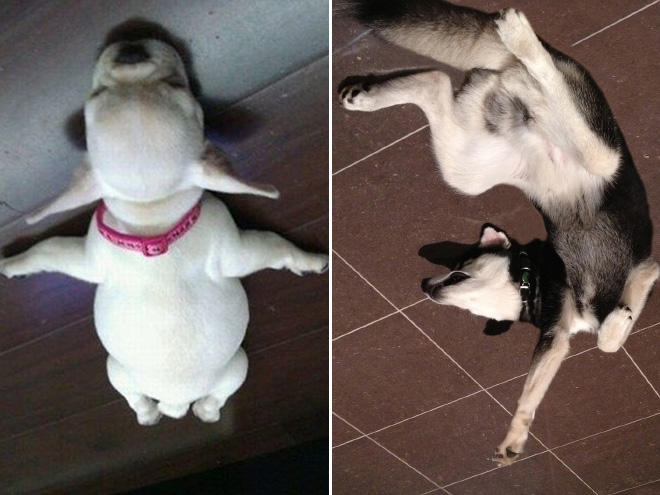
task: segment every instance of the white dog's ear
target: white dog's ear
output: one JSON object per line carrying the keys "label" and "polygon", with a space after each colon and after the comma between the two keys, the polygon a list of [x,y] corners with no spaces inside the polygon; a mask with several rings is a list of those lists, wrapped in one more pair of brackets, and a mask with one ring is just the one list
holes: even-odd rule
{"label": "white dog's ear", "polygon": [[47,216],[76,208],[100,199],[102,195],[102,190],[87,161],[85,159],[81,164],[74,172],[72,180],[68,188],[52,201],[25,219],[29,225],[40,221]]}
{"label": "white dog's ear", "polygon": [[209,190],[218,192],[239,194],[244,193],[268,197],[275,199],[279,198],[279,193],[274,186],[267,184],[250,181],[241,178],[234,174],[229,164],[229,158],[220,150],[208,142],[204,151],[200,159],[194,164],[191,178],[194,185]]}
{"label": "white dog's ear", "polygon": [[507,249],[511,247],[511,243],[505,232],[492,225],[487,224],[483,226],[479,242],[479,247],[496,248],[502,248]]}

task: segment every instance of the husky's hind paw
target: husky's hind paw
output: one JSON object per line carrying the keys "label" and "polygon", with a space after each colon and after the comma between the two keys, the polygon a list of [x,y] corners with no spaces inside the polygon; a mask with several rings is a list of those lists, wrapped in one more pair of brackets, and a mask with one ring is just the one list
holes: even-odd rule
{"label": "husky's hind paw", "polygon": [[339,98],[340,102],[347,110],[358,111],[373,111],[381,108],[377,103],[378,86],[365,82],[345,86],[339,90]]}
{"label": "husky's hind paw", "polygon": [[500,12],[500,18],[496,20],[498,34],[503,43],[512,54],[523,61],[532,59],[537,55],[538,51],[542,47],[529,22],[523,13],[515,9],[509,8]]}
{"label": "husky's hind paw", "polygon": [[598,331],[598,338],[597,345],[600,350],[610,353],[618,351],[624,344],[634,324],[634,319],[632,315],[632,311],[627,305],[621,305],[609,314],[602,323]]}

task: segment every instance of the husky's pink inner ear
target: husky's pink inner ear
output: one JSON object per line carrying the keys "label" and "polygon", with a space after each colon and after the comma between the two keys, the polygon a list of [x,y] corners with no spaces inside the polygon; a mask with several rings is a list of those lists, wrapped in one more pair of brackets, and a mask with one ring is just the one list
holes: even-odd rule
{"label": "husky's pink inner ear", "polygon": [[486,227],[483,232],[479,242],[480,247],[501,247],[507,249],[512,245],[504,232],[498,231],[491,227]]}

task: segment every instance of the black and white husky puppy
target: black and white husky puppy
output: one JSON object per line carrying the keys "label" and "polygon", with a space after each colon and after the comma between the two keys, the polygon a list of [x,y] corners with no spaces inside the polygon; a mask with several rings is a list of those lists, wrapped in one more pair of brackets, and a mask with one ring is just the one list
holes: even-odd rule
{"label": "black and white husky puppy", "polygon": [[[455,95],[448,75],[438,71],[428,71],[374,82],[372,78],[340,88],[340,101],[347,110],[372,111],[393,105],[411,103],[421,106],[429,121],[434,150],[442,175],[449,184],[465,194],[477,195],[499,184],[510,184],[523,190],[543,216],[548,236],[544,251],[563,269],[553,274],[553,283],[535,294],[541,297],[529,317],[543,330],[525,386],[506,438],[495,451],[494,460],[504,466],[514,461],[523,450],[534,413],[567,352],[569,336],[580,331],[598,332],[598,347],[604,351],[615,352],[623,345],[660,272],[651,255],[652,228],[645,192],[623,136],[600,89],[582,66],[538,38],[523,13],[510,8],[493,14],[431,0],[391,1],[364,0],[352,2],[353,15],[391,42],[469,72],[463,87]],[[447,277],[429,279],[423,287],[432,298],[498,320],[515,320],[525,311],[518,280],[511,276],[511,263],[524,263],[517,254],[501,256],[515,244],[502,232],[487,227],[479,240],[483,252]],[[527,258],[535,264],[535,250],[525,246]]]}

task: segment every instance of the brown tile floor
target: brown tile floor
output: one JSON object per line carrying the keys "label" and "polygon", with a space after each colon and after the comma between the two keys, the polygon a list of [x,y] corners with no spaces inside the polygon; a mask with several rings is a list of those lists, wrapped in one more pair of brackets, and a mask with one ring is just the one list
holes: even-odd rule
{"label": "brown tile floor", "polygon": [[[483,222],[497,223],[522,242],[545,235],[540,218],[520,192],[500,187],[476,198],[460,197],[439,179],[429,147],[428,131],[422,112],[411,106],[386,109],[375,114],[348,113],[333,103],[333,491],[336,495],[507,494],[659,494],[660,484],[660,290],[653,295],[623,350],[608,356],[595,349],[595,336],[579,335],[572,342],[572,350],[539,409],[525,456],[511,467],[499,469],[488,460],[492,450],[503,437],[520,392],[538,334],[533,327],[519,323],[498,337],[483,335],[485,320],[454,308],[441,307],[425,300],[418,286],[422,278],[433,275],[437,268],[416,255],[422,245],[445,240],[473,243]],[[524,10],[542,37],[582,62],[600,84],[619,120],[648,191],[655,225],[660,225],[660,143],[657,138],[658,125],[657,50],[660,45],[660,3],[647,0],[537,2],[530,0],[461,2],[488,11],[511,5]],[[342,17],[340,0],[333,5],[333,87],[347,76],[437,64],[380,41],[357,23]],[[461,74],[450,71],[456,86],[460,84]]]}

